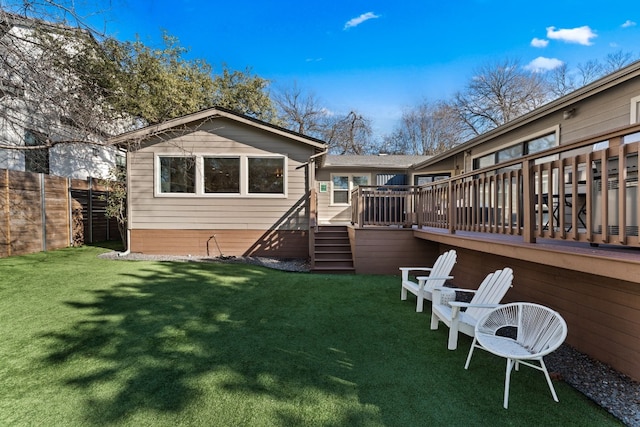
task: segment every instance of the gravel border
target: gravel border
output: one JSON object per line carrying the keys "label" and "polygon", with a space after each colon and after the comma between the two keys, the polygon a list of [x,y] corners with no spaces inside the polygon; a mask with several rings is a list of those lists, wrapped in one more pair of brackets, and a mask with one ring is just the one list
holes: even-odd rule
{"label": "gravel border", "polygon": [[[630,427],[640,427],[640,382],[636,382],[605,364],[595,360],[567,345],[563,344],[559,349],[544,358],[553,381],[564,381],[606,410],[626,425]],[[308,272],[310,268],[309,261],[300,259],[279,259],[263,257],[211,257],[167,256],[147,255],[132,253],[123,256],[117,252],[110,252],[98,256],[102,258],[126,260],[149,260],[164,261],[199,262],[247,263],[285,271],[300,272]]]}

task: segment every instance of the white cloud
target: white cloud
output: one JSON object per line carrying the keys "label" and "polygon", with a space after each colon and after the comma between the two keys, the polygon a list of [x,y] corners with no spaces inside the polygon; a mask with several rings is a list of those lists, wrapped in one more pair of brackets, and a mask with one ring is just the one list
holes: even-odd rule
{"label": "white cloud", "polygon": [[591,39],[598,36],[593,32],[589,26],[584,26],[571,29],[559,29],[557,30],[553,27],[547,27],[547,38],[563,41],[569,43],[575,43],[588,46],[592,44]]}
{"label": "white cloud", "polygon": [[626,28],[631,27],[637,25],[636,22],[630,20],[626,20],[622,25],[621,24],[622,28]]}
{"label": "white cloud", "polygon": [[565,64],[561,60],[554,58],[538,57],[525,66],[524,68],[530,71],[535,72],[543,72],[547,71],[552,70]]}
{"label": "white cloud", "polygon": [[542,48],[546,47],[548,45],[549,41],[544,39],[533,38],[531,42],[531,46],[533,47]]}
{"label": "white cloud", "polygon": [[368,20],[378,18],[381,16],[375,14],[372,12],[367,12],[355,18],[351,19],[345,24],[344,28],[345,30],[349,28],[355,27]]}

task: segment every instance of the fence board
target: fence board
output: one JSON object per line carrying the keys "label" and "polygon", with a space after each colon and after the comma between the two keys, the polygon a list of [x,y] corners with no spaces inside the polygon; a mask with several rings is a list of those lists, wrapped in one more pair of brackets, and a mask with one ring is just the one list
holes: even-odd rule
{"label": "fence board", "polygon": [[[90,243],[119,238],[117,222],[106,218],[106,201],[102,199],[108,195],[107,188],[94,179],[82,180],[23,172],[0,169],[0,257],[4,257],[66,247],[75,244]],[[84,229],[79,232],[78,227]]]}

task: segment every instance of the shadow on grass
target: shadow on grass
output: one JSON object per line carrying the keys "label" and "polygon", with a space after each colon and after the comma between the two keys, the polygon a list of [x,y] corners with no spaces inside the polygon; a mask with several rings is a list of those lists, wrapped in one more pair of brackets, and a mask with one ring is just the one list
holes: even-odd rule
{"label": "shadow on grass", "polygon": [[[320,292],[306,283],[309,275],[268,271],[262,268],[242,265],[176,263],[162,263],[127,276],[120,284],[94,292],[92,302],[68,301],[68,305],[83,312],[82,320],[63,332],[46,335],[54,341],[46,362],[54,365],[77,364],[82,367],[68,382],[68,386],[86,390],[86,423],[97,424],[120,422],[135,414],[147,411],[171,412],[192,411],[196,402],[210,402],[227,398],[257,402],[258,412],[276,414],[282,424],[300,421],[298,411],[327,395],[343,397],[353,392],[354,386],[343,377],[353,368],[353,363],[331,336],[341,326],[333,324],[326,316],[334,298],[341,297],[336,291]],[[222,426],[253,415],[232,404],[238,413],[216,413]],[[352,414],[347,404],[343,418],[362,421],[372,415],[366,410]]]}
{"label": "shadow on grass", "polygon": [[[543,377],[524,370],[512,384],[512,404],[508,412],[501,407],[504,363],[482,354],[474,356],[473,371],[462,370],[467,350],[446,351],[446,328],[429,332],[428,314],[416,314],[413,304],[399,301],[397,278],[380,276],[327,276],[280,272],[248,265],[208,263],[142,263],[119,276],[118,282],[65,303],[82,314],[71,326],[45,336],[53,340],[45,363],[68,370],[66,386],[85,391],[85,425],[125,424],[252,425],[480,425],[487,420],[504,425],[568,424],[599,425],[610,419],[559,384],[560,405],[550,400]],[[469,340],[461,338],[461,349],[468,348]]]}

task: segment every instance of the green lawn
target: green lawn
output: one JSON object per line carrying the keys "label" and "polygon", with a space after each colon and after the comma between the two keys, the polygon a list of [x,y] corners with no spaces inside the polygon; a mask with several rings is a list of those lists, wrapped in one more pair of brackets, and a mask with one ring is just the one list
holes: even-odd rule
{"label": "green lawn", "polygon": [[479,351],[467,372],[463,368],[470,340],[462,336],[458,351],[446,350],[446,328],[430,332],[428,313],[415,313],[415,300],[400,302],[399,278],[387,276],[320,275],[281,272],[249,265],[202,263],[114,261],[96,258],[105,248],[88,247],[0,259],[0,426],[287,426],[566,425],[595,426],[620,425],[614,418],[565,383],[555,383],[560,402],[554,403],[541,373],[524,367],[513,375],[509,410],[502,409],[504,360]]}

